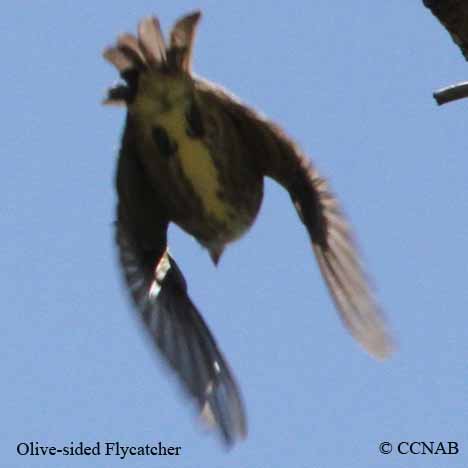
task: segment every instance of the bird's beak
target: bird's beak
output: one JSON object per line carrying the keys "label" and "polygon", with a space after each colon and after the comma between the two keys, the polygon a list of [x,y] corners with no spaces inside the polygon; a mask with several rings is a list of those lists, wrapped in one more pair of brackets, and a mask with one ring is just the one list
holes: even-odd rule
{"label": "bird's beak", "polygon": [[220,259],[224,251],[224,246],[220,246],[218,247],[210,248],[209,250],[210,256],[215,266],[217,266]]}

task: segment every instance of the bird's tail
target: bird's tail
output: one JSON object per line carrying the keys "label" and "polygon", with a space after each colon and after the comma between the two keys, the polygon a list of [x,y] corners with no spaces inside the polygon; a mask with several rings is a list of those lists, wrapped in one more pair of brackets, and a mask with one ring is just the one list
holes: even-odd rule
{"label": "bird's tail", "polygon": [[169,46],[166,45],[161,29],[159,20],[155,17],[147,17],[139,22],[137,37],[128,33],[120,35],[115,45],[106,48],[103,52],[104,58],[117,68],[127,85],[119,85],[110,89],[105,104],[121,104],[129,102],[135,90],[138,73],[150,70],[156,70],[164,73],[177,72],[183,72],[190,73],[191,69],[192,57],[196,26],[201,16],[201,12],[196,11],[177,20],[171,32]]}

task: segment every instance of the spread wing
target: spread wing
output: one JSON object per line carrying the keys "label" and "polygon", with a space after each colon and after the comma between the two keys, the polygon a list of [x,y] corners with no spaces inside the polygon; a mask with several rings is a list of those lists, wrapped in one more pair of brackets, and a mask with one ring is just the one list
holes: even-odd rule
{"label": "spread wing", "polygon": [[185,389],[196,401],[204,419],[219,428],[226,443],[231,444],[246,435],[246,422],[240,392],[229,368],[208,328],[188,295],[186,282],[174,259],[167,253],[166,236],[168,219],[158,207],[158,195],[147,181],[143,167],[138,161],[130,124],[127,120],[117,174],[117,185],[119,196],[118,219],[116,225],[116,238],[125,279],[141,317],[155,344],[180,379]]}
{"label": "spread wing", "polygon": [[223,90],[199,79],[197,84],[198,91],[208,106],[216,106],[223,109],[219,113],[225,120],[224,125],[235,128],[243,150],[248,152],[255,159],[262,173],[274,179],[287,189],[302,221],[307,229],[321,272],[342,320],[350,332],[370,354],[378,358],[385,358],[392,350],[391,340],[386,331],[386,325],[365,273],[349,226],[337,199],[331,191],[327,182],[318,173],[294,142],[286,136],[280,128],[240,102]]}
{"label": "spread wing", "polygon": [[278,178],[288,190],[302,221],[306,227],[312,242],[312,246],[322,274],[343,322],[355,339],[372,355],[380,359],[386,358],[392,352],[392,344],[381,312],[375,298],[368,279],[364,271],[352,233],[337,199],[331,191],[326,180],[320,177],[317,172],[307,160],[298,157],[296,174],[289,182]]}

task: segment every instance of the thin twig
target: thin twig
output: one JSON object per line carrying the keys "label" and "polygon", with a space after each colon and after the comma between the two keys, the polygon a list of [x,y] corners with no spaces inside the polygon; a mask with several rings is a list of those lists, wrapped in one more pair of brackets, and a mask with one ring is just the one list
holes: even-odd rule
{"label": "thin twig", "polygon": [[440,105],[453,101],[468,97],[468,81],[466,81],[441,89],[433,93],[433,96],[439,106]]}

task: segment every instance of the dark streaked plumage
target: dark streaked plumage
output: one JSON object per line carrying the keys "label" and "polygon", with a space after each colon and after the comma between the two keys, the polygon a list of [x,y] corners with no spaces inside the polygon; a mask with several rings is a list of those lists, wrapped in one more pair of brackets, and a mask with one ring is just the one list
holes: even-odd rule
{"label": "dark streaked plumage", "polygon": [[178,374],[186,389],[195,399],[204,417],[220,428],[225,441],[229,444],[246,435],[246,418],[238,387],[210,332],[188,295],[185,279],[167,249],[166,235],[169,222],[176,223],[205,246],[216,264],[226,245],[240,237],[254,223],[263,195],[263,177],[268,176],[280,183],[289,193],[301,219],[307,229],[320,269],[342,319],[353,336],[375,357],[384,358],[391,352],[391,342],[385,330],[385,325],[365,276],[350,230],[337,201],[327,184],[297,146],[280,128],[239,101],[223,89],[192,75],[191,66],[195,28],[201,14],[196,12],[178,21],[171,32],[170,44],[166,47],[157,18],[146,18],[139,25],[137,38],[129,34],[120,36],[116,45],[105,50],[103,56],[118,69],[126,84],[110,89],[106,103],[126,104],[128,110],[117,172],[117,188],[119,199],[117,214],[117,241],[125,277],[141,315],[157,346]]}

